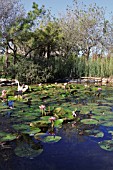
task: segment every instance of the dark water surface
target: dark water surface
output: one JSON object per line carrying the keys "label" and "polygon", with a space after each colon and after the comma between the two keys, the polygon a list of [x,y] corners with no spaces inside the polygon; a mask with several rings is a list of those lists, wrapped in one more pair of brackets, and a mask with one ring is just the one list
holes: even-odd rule
{"label": "dark water surface", "polygon": [[16,147],[15,146],[12,142],[12,147],[8,149],[9,148],[3,149],[3,147],[0,151],[0,170],[113,170],[113,152],[106,151],[100,148],[98,144],[98,139],[93,138],[81,135],[78,135],[75,130],[68,132],[68,128],[63,127],[63,128],[58,131],[56,135],[62,136],[62,138],[59,142],[50,144],[42,143],[43,151],[40,155],[34,158],[25,158],[16,156],[14,152],[13,147]]}
{"label": "dark water surface", "polygon": [[[113,151],[107,151],[103,149],[99,146],[98,142],[105,140],[112,140],[113,135],[108,131],[113,131],[113,127],[108,127],[108,128],[99,124],[97,127],[90,127],[86,128],[86,130],[93,128],[97,131],[97,129],[104,133],[104,137],[86,136],[86,133],[81,133],[84,129],[84,125],[77,127],[76,124],[74,128],[72,125],[72,122],[71,122],[66,124],[63,124],[62,128],[57,130],[56,135],[62,137],[58,142],[54,143],[45,143],[41,141],[39,142],[35,140],[32,136],[21,141],[19,138],[19,140],[14,142],[8,143],[3,146],[0,145],[0,170],[113,170]],[[26,148],[30,148],[32,146],[36,151],[39,144],[39,148],[43,148],[43,152],[39,155],[35,157],[25,158],[27,157],[20,157],[15,154],[15,148],[21,145],[22,143]],[[9,120],[11,114],[13,117],[13,112],[8,112],[6,116],[5,114],[5,120],[3,116],[0,117],[1,121],[1,129],[4,130],[10,129],[12,124],[13,124],[12,120],[13,119]],[[80,98],[76,99],[77,97],[78,96],[73,96],[70,98],[68,98],[60,100],[61,104],[69,101],[71,104],[73,101],[75,107],[78,103],[82,102],[84,104],[81,106],[87,106],[88,101]],[[105,116],[107,111],[109,113],[108,117],[112,115],[113,109],[113,105],[112,107],[113,100],[109,99],[109,101],[105,100],[107,101],[105,106],[109,106],[106,110],[102,108],[105,112]],[[104,95],[101,97],[105,96],[109,96],[108,91],[111,96],[113,93],[113,88],[112,91],[110,91],[104,90],[102,91]],[[97,108],[100,107],[98,108],[104,107],[104,101],[102,104],[98,102],[95,104],[98,104]],[[108,120],[106,116],[103,122],[107,122],[105,120],[106,119],[112,123],[113,118],[111,117]],[[52,104],[57,102],[56,100],[52,100]],[[94,95],[91,99],[89,100],[93,100]],[[24,145],[25,142],[28,145]],[[98,97],[97,101],[100,99]],[[95,110],[94,117],[96,112]],[[51,103],[51,99],[49,102]],[[110,104],[108,103],[110,100]],[[110,111],[111,108],[111,113]],[[103,110],[102,113],[103,115]],[[14,118],[17,119],[19,118]]]}

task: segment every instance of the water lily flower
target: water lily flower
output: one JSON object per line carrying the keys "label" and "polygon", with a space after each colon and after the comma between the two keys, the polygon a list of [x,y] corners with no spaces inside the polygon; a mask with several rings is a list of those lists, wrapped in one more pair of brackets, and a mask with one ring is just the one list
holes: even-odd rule
{"label": "water lily flower", "polygon": [[40,84],[42,83],[38,84],[40,86],[43,84]]}
{"label": "water lily flower", "polygon": [[7,90],[6,92],[6,90],[2,90],[2,95],[1,96],[2,98],[6,97]]}
{"label": "water lily flower", "polygon": [[85,84],[84,87],[87,87],[87,84]]}
{"label": "water lily flower", "polygon": [[84,87],[87,88],[90,86],[86,84],[85,85],[84,83]]}
{"label": "water lily flower", "polygon": [[64,86],[68,85],[66,84],[68,83],[64,83]]}
{"label": "water lily flower", "polygon": [[102,91],[102,88],[98,88],[98,91]]}
{"label": "water lily flower", "polygon": [[45,105],[40,105],[39,107],[42,112],[42,116],[45,111]]}
{"label": "water lily flower", "polygon": [[51,122],[56,120],[56,118],[54,117],[50,117],[49,119]]}
{"label": "water lily flower", "polygon": [[72,127],[75,127],[76,126],[76,122],[74,122],[73,124],[72,122]]}
{"label": "water lily flower", "polygon": [[56,117],[52,117],[54,116],[50,117],[49,119],[51,122],[51,126],[53,129],[54,125],[54,121],[56,120]]}
{"label": "water lily flower", "polygon": [[77,116],[75,112],[76,111],[72,111],[73,118],[74,117],[76,117]]}
{"label": "water lily flower", "polygon": [[4,100],[2,101],[5,102],[7,98],[7,91],[6,90],[2,90],[2,95],[1,93],[0,99]]}
{"label": "water lily flower", "polygon": [[38,107],[42,110],[46,109],[45,108],[45,105],[41,105]]}

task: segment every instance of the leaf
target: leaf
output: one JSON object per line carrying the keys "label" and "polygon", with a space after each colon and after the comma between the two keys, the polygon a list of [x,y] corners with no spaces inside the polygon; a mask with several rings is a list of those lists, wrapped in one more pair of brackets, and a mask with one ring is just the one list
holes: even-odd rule
{"label": "leaf", "polygon": [[62,125],[63,121],[63,119],[57,119],[59,120],[55,120],[54,125],[56,127],[60,127]]}
{"label": "leaf", "polygon": [[26,131],[27,130],[21,132],[27,134],[31,135],[35,135],[35,134],[40,132],[42,130],[38,128],[34,128],[30,127],[30,129]]}
{"label": "leaf", "polygon": [[0,141],[4,142],[3,141],[5,142],[6,141],[11,141],[17,138],[17,135],[13,134],[6,134],[5,136],[0,139]]}
{"label": "leaf", "polygon": [[48,143],[54,143],[59,141],[60,139],[61,141],[61,137],[59,136],[46,136],[48,137],[44,137],[42,140],[43,142]]}
{"label": "leaf", "polygon": [[30,128],[30,126],[25,124],[15,124],[17,125],[13,125],[13,127],[14,129],[19,131],[26,130]]}
{"label": "leaf", "polygon": [[113,121],[110,120],[104,123],[101,124],[104,126],[108,126],[113,127]]}
{"label": "leaf", "polygon": [[81,123],[86,124],[96,124],[97,126],[98,122],[98,121],[94,119],[84,119],[80,121]]}
{"label": "leaf", "polygon": [[106,141],[102,141],[98,143],[101,148],[108,151],[113,151],[113,140],[104,140]]}

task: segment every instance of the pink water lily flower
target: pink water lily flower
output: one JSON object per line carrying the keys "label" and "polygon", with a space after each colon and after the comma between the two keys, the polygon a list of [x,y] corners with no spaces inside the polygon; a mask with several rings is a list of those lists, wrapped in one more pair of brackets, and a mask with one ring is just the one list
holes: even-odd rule
{"label": "pink water lily flower", "polygon": [[54,117],[50,117],[49,119],[51,122],[56,120],[56,118]]}
{"label": "pink water lily flower", "polygon": [[45,109],[45,105],[40,105],[39,107],[42,113],[42,115],[45,114],[46,115]]}
{"label": "pink water lily flower", "polygon": [[8,92],[6,90],[2,90],[2,95],[6,94]]}
{"label": "pink water lily flower", "polygon": [[103,88],[98,88],[98,91],[101,91],[102,89]]}
{"label": "pink water lily flower", "polygon": [[7,92],[6,90],[2,90],[2,94],[1,97],[2,99],[6,98]]}
{"label": "pink water lily flower", "polygon": [[38,107],[42,110],[46,109],[45,108],[45,105],[41,105]]}
{"label": "pink water lily flower", "polygon": [[50,117],[49,119],[51,122],[51,128],[54,128],[54,122],[56,119],[56,117],[52,117],[54,116]]}

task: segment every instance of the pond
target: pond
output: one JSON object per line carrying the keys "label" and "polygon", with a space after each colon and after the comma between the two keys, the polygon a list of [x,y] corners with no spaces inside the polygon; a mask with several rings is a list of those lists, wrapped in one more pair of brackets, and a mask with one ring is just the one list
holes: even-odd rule
{"label": "pond", "polygon": [[17,87],[0,87],[1,93],[3,89],[7,90],[8,97],[8,101],[13,101],[14,105],[13,107],[9,107],[6,100],[0,102],[0,165],[0,170],[44,170],[93,170],[113,170],[113,164],[112,160],[113,156],[113,87],[107,86],[76,84],[46,84],[42,85],[37,85],[31,86],[30,91],[23,94],[23,96],[14,96]]}

